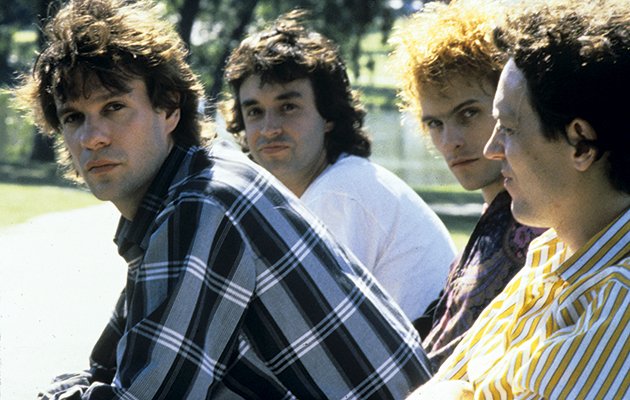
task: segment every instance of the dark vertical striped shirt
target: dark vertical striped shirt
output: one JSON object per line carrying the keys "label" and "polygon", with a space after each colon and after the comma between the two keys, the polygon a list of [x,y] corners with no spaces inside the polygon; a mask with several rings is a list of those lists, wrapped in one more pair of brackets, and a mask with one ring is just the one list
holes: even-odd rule
{"label": "dark vertical striped shirt", "polygon": [[111,320],[92,352],[92,368],[82,374],[62,377],[47,395],[51,398],[74,392],[77,399],[206,399],[225,389],[249,399],[325,399],[400,399],[429,378],[430,370],[415,329],[354,256],[335,243],[327,231],[267,172],[250,162],[241,152],[216,142],[210,149],[174,147],[147,194],[133,222],[121,219],[115,239],[120,253],[129,263],[128,280]]}

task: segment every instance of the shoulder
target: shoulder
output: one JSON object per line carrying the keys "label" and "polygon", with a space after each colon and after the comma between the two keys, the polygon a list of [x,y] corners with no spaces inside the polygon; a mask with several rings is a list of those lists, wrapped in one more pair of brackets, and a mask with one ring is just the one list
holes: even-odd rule
{"label": "shoulder", "polygon": [[560,299],[560,303],[567,303],[571,304],[577,301],[581,303],[590,302],[596,299],[602,300],[611,296],[621,296],[627,298],[630,293],[630,256],[612,265],[606,266],[584,274],[567,287]]}
{"label": "shoulder", "polygon": [[169,202],[173,207],[184,202],[197,203],[204,207],[213,207],[225,214],[232,219],[240,220],[245,214],[254,212],[262,214],[267,213],[271,215],[281,213],[296,201],[292,199],[290,192],[278,183],[273,176],[261,167],[257,165],[238,149],[226,141],[213,142],[209,147],[197,149],[190,159],[185,173],[181,174],[171,187],[169,193]]}
{"label": "shoulder", "polygon": [[306,192],[329,192],[334,191],[348,195],[353,194],[359,198],[369,198],[380,199],[384,202],[389,202],[394,198],[400,198],[405,197],[420,201],[418,194],[401,179],[392,172],[366,158],[350,155],[342,155],[336,162],[328,167],[308,188]]}

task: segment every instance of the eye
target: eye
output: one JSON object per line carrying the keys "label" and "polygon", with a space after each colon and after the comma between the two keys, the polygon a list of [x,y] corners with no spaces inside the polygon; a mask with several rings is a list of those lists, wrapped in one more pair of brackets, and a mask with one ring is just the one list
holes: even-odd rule
{"label": "eye", "polygon": [[292,103],[285,103],[283,104],[282,104],[281,108],[283,112],[290,112],[298,108],[298,107],[296,104]]}
{"label": "eye", "polygon": [[470,119],[479,114],[479,110],[475,108],[469,108],[462,110],[461,114],[464,119]]}
{"label": "eye", "polygon": [[63,126],[70,125],[79,121],[81,117],[81,115],[82,114],[74,112],[76,113],[70,113],[62,116],[60,121],[62,125]]}
{"label": "eye", "polygon": [[443,126],[443,125],[442,121],[436,119],[432,119],[430,120],[426,120],[424,123],[425,126],[429,131],[433,131],[441,129]]}
{"label": "eye", "polygon": [[113,103],[109,103],[105,106],[105,110],[108,111],[116,111],[120,110],[126,106],[122,103],[118,102],[111,102]]}
{"label": "eye", "polygon": [[480,113],[479,109],[472,107],[474,108],[466,108],[460,111],[457,115],[457,122],[463,126],[466,126],[472,123],[474,118]]}
{"label": "eye", "polygon": [[508,136],[512,135],[517,132],[514,129],[506,127],[500,123],[498,122],[496,126],[496,130],[501,134]]}
{"label": "eye", "polygon": [[262,112],[260,108],[256,107],[251,107],[244,110],[245,111],[244,114],[247,119],[251,119],[256,117],[262,114]]}

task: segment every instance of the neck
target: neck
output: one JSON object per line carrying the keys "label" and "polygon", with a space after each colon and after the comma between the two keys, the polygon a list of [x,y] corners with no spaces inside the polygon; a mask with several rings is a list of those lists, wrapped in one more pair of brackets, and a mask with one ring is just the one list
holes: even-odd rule
{"label": "neck", "polygon": [[[621,214],[630,208],[630,195],[622,194],[618,193],[617,195],[607,199],[603,198],[596,199],[592,202],[583,202],[587,205],[581,210],[575,210],[571,217],[567,217],[567,221],[559,221],[555,229],[558,235],[568,246],[569,254],[572,254],[582,247],[594,236],[603,229]],[[596,208],[592,204],[597,204]]]}
{"label": "neck", "polygon": [[329,164],[323,151],[320,160],[310,170],[302,171],[298,174],[294,174],[281,176],[277,176],[280,181],[295,194],[298,198],[302,196],[307,189],[312,183],[326,168]]}
{"label": "neck", "polygon": [[502,177],[500,174],[500,179],[488,185],[481,188],[481,193],[485,204],[487,205],[491,203],[499,193],[505,190]]}

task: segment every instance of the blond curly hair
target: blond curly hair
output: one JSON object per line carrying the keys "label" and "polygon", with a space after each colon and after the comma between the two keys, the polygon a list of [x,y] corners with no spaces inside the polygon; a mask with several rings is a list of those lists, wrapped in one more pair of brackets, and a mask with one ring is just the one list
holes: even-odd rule
{"label": "blond curly hair", "polygon": [[403,21],[401,25],[395,29],[391,42],[395,47],[390,59],[393,64],[399,86],[399,105],[402,110],[409,111],[420,119],[422,112],[419,98],[424,88],[439,89],[445,88],[453,77],[463,76],[478,81],[486,80],[496,85],[503,66],[508,59],[493,43],[493,29],[503,16],[504,7],[498,2],[483,2],[463,0],[446,4],[438,2],[430,2],[420,11]]}

